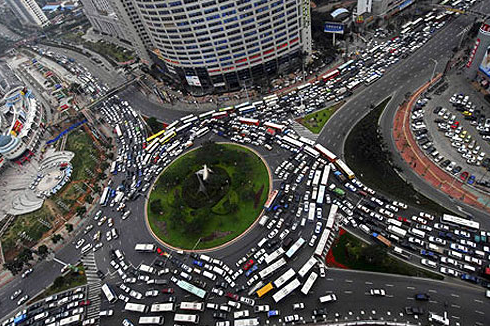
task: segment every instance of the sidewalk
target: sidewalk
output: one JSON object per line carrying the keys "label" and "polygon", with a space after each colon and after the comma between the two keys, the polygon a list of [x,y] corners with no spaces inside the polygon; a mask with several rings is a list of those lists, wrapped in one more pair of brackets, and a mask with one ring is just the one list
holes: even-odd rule
{"label": "sidewalk", "polygon": [[[446,194],[450,197],[479,209],[490,212],[488,205],[490,202],[490,195],[480,192],[476,189],[467,185],[458,178],[447,173],[425,155],[425,153],[420,149],[415,140],[410,129],[410,113],[413,105],[421,94],[432,84],[428,82],[413,94],[409,101],[401,106],[395,114],[393,129],[393,137],[397,148],[402,158],[411,168],[416,173],[428,183]],[[438,75],[433,81],[437,81],[442,75]]]}

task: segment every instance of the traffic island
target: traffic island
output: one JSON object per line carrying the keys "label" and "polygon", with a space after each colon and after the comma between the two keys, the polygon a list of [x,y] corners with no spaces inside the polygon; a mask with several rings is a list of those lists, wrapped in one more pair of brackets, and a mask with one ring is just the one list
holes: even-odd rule
{"label": "traffic island", "polygon": [[239,236],[248,229],[257,219],[269,194],[270,184],[269,172],[265,163],[255,152],[243,146],[232,144],[205,143],[200,147],[181,156],[167,167],[158,178],[153,187],[146,206],[147,220],[151,232],[158,240],[171,247],[187,250],[210,249],[224,244]]}

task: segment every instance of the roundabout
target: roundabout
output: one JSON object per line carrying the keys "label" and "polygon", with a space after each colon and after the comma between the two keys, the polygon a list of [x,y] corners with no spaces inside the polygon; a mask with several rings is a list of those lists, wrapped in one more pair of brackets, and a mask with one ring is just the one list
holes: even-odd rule
{"label": "roundabout", "polygon": [[250,228],[259,216],[270,191],[270,178],[266,164],[255,152],[244,146],[230,144],[205,142],[202,146],[184,154],[168,166],[157,179],[149,196],[146,207],[147,224],[153,236],[168,246],[186,250],[209,249],[223,245],[238,237]]}

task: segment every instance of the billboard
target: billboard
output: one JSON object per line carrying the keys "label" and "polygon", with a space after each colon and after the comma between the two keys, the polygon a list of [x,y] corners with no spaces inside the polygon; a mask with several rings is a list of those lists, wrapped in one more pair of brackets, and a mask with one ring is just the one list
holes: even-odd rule
{"label": "billboard", "polygon": [[367,12],[370,13],[372,10],[372,0],[358,0],[357,3],[357,15],[361,15]]}
{"label": "billboard", "polygon": [[188,85],[192,86],[196,86],[201,87],[201,84],[198,76],[187,76],[186,74],[186,80],[188,84]]}
{"label": "billboard", "polygon": [[490,77],[490,46],[488,46],[486,50],[482,61],[478,69],[488,77]]}
{"label": "billboard", "polygon": [[329,33],[339,34],[343,34],[344,32],[344,26],[342,23],[330,22],[326,22],[324,26],[324,32]]}

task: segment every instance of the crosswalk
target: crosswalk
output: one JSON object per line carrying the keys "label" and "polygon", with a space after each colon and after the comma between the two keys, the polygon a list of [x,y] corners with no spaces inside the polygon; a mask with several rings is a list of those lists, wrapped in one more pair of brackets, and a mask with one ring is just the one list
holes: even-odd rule
{"label": "crosswalk", "polygon": [[100,278],[97,274],[97,267],[93,252],[91,251],[81,258],[81,260],[85,268],[85,272],[87,279],[87,299],[90,300],[90,304],[87,310],[86,319],[94,318],[98,318],[99,316],[101,300],[101,284],[102,282]]}
{"label": "crosswalk", "polygon": [[301,124],[296,121],[293,121],[292,126],[295,131],[301,136],[307,138],[308,138],[314,141],[318,138],[319,134],[315,134],[313,133],[307,128]]}

